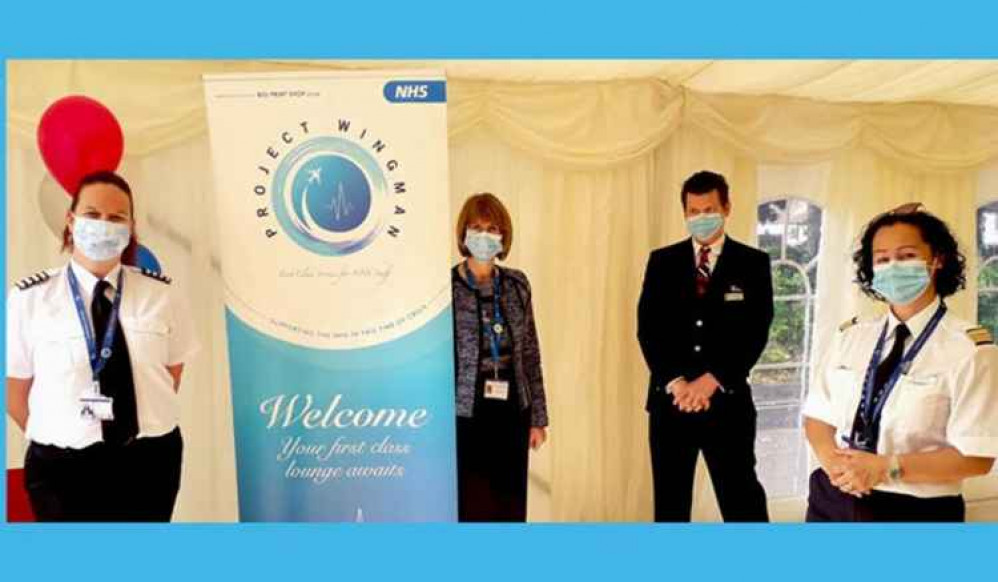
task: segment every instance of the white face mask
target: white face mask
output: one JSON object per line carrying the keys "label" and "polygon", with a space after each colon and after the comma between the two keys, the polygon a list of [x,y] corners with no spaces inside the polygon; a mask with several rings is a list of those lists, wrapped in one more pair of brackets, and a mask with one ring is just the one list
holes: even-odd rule
{"label": "white face mask", "polygon": [[502,235],[486,232],[482,232],[466,229],[465,245],[474,258],[481,262],[486,262],[490,261],[503,251]]}
{"label": "white face mask", "polygon": [[129,225],[75,216],[72,232],[74,248],[79,249],[83,255],[94,261],[103,262],[119,257],[129,243],[131,233]]}
{"label": "white face mask", "polygon": [[891,261],[885,264],[874,265],[873,269],[874,273],[872,288],[889,302],[894,305],[906,305],[912,303],[924,293],[931,281],[931,274],[927,262],[921,259],[911,259],[899,261]]}
{"label": "white face mask", "polygon": [[687,226],[688,230],[693,237],[699,241],[705,241],[710,239],[721,230],[724,224],[724,216],[720,213],[706,213],[686,219]]}

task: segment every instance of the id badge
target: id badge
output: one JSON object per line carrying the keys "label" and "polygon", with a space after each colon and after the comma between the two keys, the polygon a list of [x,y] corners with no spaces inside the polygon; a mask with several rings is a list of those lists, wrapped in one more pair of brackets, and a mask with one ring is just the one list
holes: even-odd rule
{"label": "id badge", "polygon": [[493,380],[486,380],[484,387],[484,398],[503,401],[508,400],[509,394],[509,382],[504,380]]}
{"label": "id badge", "polygon": [[84,420],[97,421],[114,421],[113,408],[113,398],[97,394],[91,393],[80,398],[81,416]]}

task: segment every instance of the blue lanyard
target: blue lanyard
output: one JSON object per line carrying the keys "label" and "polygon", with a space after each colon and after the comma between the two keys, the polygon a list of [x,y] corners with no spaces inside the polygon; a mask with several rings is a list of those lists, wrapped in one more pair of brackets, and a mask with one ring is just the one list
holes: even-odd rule
{"label": "blue lanyard", "polygon": [[941,303],[923,331],[919,335],[887,380],[880,398],[875,405],[873,404],[876,370],[881,362],[881,358],[886,339],[888,326],[886,322],[878,340],[864,378],[864,385],[860,411],[864,422],[864,429],[868,430],[875,425],[879,426],[879,421],[888,398],[901,375],[908,372],[912,363],[937,327],[947,310],[945,303]]}
{"label": "blue lanyard", "polygon": [[[498,270],[493,277],[493,324],[486,327],[486,333],[490,341],[490,349],[493,361],[495,374],[498,374],[498,370],[500,357],[500,342],[501,336],[505,331],[505,322],[502,315],[500,307],[500,292],[499,274]],[[473,274],[466,264],[465,268],[469,285],[474,291],[478,292],[478,288]]]}
{"label": "blue lanyard", "polygon": [[98,353],[95,333],[86,314],[87,312],[80,290],[79,283],[73,271],[71,266],[67,266],[67,271],[70,288],[79,319],[82,327],[87,345],[92,373],[93,382],[99,381],[99,376],[112,355],[112,347],[117,328],[118,318],[123,286],[123,269],[118,270],[117,287],[113,301],[106,331],[102,339],[101,348]]}

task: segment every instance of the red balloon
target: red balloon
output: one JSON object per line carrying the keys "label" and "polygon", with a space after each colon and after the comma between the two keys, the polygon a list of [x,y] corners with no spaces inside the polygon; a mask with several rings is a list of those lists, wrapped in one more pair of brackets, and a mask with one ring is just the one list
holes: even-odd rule
{"label": "red balloon", "polygon": [[98,171],[115,171],[122,158],[124,145],[121,127],[111,111],[99,102],[86,96],[74,95],[57,100],[45,111],[39,123],[37,134],[38,146],[44,161],[51,174],[70,195],[75,193],[81,180],[88,174]]}

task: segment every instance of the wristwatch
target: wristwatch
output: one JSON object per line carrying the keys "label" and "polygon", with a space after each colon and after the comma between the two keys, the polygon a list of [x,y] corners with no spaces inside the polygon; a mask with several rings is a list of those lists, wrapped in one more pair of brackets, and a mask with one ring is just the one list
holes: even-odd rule
{"label": "wristwatch", "polygon": [[900,483],[903,473],[898,455],[891,455],[888,460],[888,465],[887,474],[889,483],[894,484]]}

